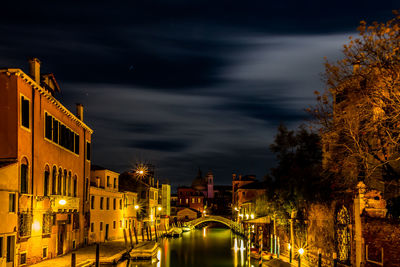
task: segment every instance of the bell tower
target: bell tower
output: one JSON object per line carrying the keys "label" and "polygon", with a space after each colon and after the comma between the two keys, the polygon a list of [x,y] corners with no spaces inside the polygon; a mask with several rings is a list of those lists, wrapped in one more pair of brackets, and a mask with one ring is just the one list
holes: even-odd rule
{"label": "bell tower", "polygon": [[213,178],[214,178],[212,171],[210,170],[207,175],[207,197],[210,198],[214,198]]}

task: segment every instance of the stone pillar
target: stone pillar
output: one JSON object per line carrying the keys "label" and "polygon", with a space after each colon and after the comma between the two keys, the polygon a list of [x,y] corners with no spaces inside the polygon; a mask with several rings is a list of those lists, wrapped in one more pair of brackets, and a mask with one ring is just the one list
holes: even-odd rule
{"label": "stone pillar", "polygon": [[366,185],[362,182],[360,181],[357,185],[357,193],[354,200],[354,229],[355,251],[355,267],[361,267],[362,262],[364,257],[363,244],[362,230],[361,215],[365,206],[364,200],[364,196],[366,189]]}

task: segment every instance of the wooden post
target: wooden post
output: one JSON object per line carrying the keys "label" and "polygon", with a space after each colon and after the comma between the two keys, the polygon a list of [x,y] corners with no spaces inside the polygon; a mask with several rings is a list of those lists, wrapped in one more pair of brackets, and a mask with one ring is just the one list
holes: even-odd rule
{"label": "wooden post", "polygon": [[99,260],[100,255],[99,254],[99,245],[100,247],[99,243],[96,243],[96,254],[95,263],[95,267],[99,267],[100,263]]}
{"label": "wooden post", "polygon": [[137,232],[136,227],[133,228],[134,232],[135,240],[136,245],[139,243],[138,240]]}
{"label": "wooden post", "polygon": [[261,267],[262,265],[262,256],[263,240],[263,230],[261,225],[259,228],[259,266]]}
{"label": "wooden post", "polygon": [[127,238],[126,229],[123,229],[124,236],[125,246],[127,250],[128,248],[128,243]]}
{"label": "wooden post", "polygon": [[322,265],[322,258],[321,249],[318,249],[318,267],[321,267]]}
{"label": "wooden post", "polygon": [[129,231],[129,235],[131,248],[133,248],[132,234],[131,230],[133,229],[129,228],[128,231]]}
{"label": "wooden post", "polygon": [[76,267],[76,254],[73,252],[71,255],[71,267]]}

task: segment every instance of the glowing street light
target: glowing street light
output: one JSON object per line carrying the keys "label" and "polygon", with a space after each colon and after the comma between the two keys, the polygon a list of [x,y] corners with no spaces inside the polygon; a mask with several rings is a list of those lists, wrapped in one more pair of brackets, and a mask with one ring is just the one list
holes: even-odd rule
{"label": "glowing street light", "polygon": [[304,253],[304,249],[302,248],[301,247],[298,251],[299,255],[298,266],[301,267],[301,258]]}
{"label": "glowing street light", "polygon": [[253,213],[250,215],[251,219],[254,219],[255,217],[255,215]]}
{"label": "glowing street light", "polygon": [[58,203],[63,206],[64,205],[66,204],[66,200],[64,199],[60,199]]}
{"label": "glowing street light", "polygon": [[140,209],[139,208],[139,205],[135,205],[134,208],[136,210]]}
{"label": "glowing street light", "polygon": [[244,215],[246,216],[246,220],[249,219],[249,214]]}
{"label": "glowing street light", "polygon": [[160,205],[157,209],[158,209],[159,212],[160,210],[161,212],[162,208]]}

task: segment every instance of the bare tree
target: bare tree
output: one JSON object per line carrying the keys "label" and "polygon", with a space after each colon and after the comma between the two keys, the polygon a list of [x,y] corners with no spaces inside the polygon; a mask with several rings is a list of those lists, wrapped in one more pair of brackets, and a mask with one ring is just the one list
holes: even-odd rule
{"label": "bare tree", "polygon": [[321,94],[317,93],[318,104],[310,110],[315,116],[321,132],[324,151],[324,166],[339,177],[347,177],[342,181],[346,184],[355,182],[359,179],[368,180],[374,180],[378,176],[389,179],[398,176],[396,166],[400,158],[399,150],[400,140],[400,17],[396,11],[394,18],[385,23],[375,23],[368,25],[362,20],[358,29],[359,35],[356,39],[350,38],[349,43],[345,45],[343,50],[344,58],[334,63],[326,61],[324,78],[326,83],[326,90]]}

